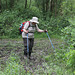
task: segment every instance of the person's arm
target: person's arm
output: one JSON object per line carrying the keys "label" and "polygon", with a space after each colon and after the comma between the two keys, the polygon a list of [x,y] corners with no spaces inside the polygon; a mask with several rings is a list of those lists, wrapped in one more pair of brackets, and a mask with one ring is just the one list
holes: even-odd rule
{"label": "person's arm", "polygon": [[27,22],[24,26],[23,32],[24,31],[26,33],[28,33],[28,30],[27,29],[29,25],[29,22]]}
{"label": "person's arm", "polygon": [[29,31],[24,28],[23,31],[27,34]]}
{"label": "person's arm", "polygon": [[44,32],[44,30],[39,29],[36,31],[40,32]]}
{"label": "person's arm", "polygon": [[38,29],[40,28],[36,25],[37,31],[40,32],[49,32],[46,30]]}

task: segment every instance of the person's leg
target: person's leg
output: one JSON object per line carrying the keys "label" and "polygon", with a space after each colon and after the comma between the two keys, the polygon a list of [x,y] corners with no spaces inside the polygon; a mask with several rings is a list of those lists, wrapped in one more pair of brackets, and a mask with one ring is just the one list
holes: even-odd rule
{"label": "person's leg", "polygon": [[30,38],[32,39],[28,39],[30,40],[29,47],[29,58],[31,56],[32,48],[34,44],[34,38]]}
{"label": "person's leg", "polygon": [[23,38],[24,48],[24,55],[27,56],[27,38]]}

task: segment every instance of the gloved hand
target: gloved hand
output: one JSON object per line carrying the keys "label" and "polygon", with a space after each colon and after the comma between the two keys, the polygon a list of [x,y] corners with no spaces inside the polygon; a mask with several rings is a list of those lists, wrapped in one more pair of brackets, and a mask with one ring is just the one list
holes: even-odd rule
{"label": "gloved hand", "polygon": [[45,33],[49,31],[45,30],[44,30]]}

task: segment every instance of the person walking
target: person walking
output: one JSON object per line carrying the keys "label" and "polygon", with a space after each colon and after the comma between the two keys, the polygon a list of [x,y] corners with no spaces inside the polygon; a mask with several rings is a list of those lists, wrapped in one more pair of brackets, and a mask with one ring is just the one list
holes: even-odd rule
{"label": "person walking", "polygon": [[[32,47],[33,49],[34,41],[34,33],[35,31],[42,32],[47,32],[47,30],[45,30],[39,29],[38,25],[36,24],[39,24],[38,19],[37,17],[32,17],[32,19],[31,20],[26,22],[24,25],[23,32],[22,31],[22,36],[24,44],[24,57],[27,57],[27,37],[28,39],[28,43],[29,53],[29,57],[27,58],[31,59]],[[27,35],[28,33],[28,37]]]}

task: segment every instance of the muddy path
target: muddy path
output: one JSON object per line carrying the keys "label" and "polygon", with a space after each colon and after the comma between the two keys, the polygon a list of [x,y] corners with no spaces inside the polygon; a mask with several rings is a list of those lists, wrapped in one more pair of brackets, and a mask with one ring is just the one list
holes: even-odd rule
{"label": "muddy path", "polygon": [[[5,39],[0,40],[0,64],[2,64],[3,65],[4,63],[4,66],[1,66],[0,65],[1,69],[3,67],[4,68],[5,65],[7,60],[11,53],[11,51],[12,51],[19,56],[21,61],[20,60],[20,64],[22,64],[23,65],[25,70],[28,71],[33,72],[34,73],[42,67],[42,69],[43,67],[44,69],[43,64],[45,61],[44,57],[48,55],[49,53],[53,52],[53,49],[48,39],[44,39],[40,38],[41,39],[36,39],[34,40],[34,44],[33,51],[31,57],[32,55],[32,60],[24,59],[23,51],[24,47],[23,46],[23,42],[21,38],[21,40],[17,40]],[[62,43],[57,39],[52,39],[52,42],[55,48],[59,49],[59,45]]]}

